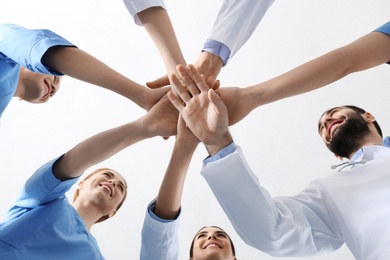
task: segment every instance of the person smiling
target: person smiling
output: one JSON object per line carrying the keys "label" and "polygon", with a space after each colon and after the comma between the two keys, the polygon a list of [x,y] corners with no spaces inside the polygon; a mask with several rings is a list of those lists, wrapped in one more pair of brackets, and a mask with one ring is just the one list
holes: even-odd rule
{"label": "person smiling", "polygon": [[191,130],[205,145],[209,155],[204,161],[202,174],[233,226],[244,242],[253,247],[274,256],[292,256],[297,257],[318,255],[332,252],[338,249],[345,243],[356,259],[390,259],[390,241],[388,221],[390,214],[389,210],[390,184],[390,137],[383,138],[381,129],[374,116],[359,107],[349,105],[331,108],[323,113],[318,122],[318,131],[325,144],[336,156],[347,160],[331,168],[337,172],[315,180],[296,195],[272,197],[268,191],[264,188],[246,161],[242,149],[234,143],[228,129],[229,120],[227,108],[214,90],[209,88],[191,64],[186,70],[182,65],[177,68],[182,78],[180,83],[173,73],[172,78],[174,92],[169,92],[168,97],[181,114],[186,124]]}
{"label": "person smiling", "polygon": [[13,24],[0,24],[0,118],[13,97],[17,97],[23,100],[33,103],[44,103],[57,93],[60,85],[60,76],[65,74],[75,78],[107,89],[115,92],[131,100],[145,110],[149,110],[167,91],[166,89],[151,90],[127,78],[109,67],[100,61],[77,47],[57,34],[51,31],[43,29],[29,29]]}
{"label": "person smiling", "polygon": [[208,226],[200,229],[195,236],[191,244],[189,254],[190,260],[212,259],[229,260],[237,260],[236,256],[235,249],[233,242],[227,233],[219,227],[215,226]]}
{"label": "person smiling", "polygon": [[69,203],[65,194],[77,181],[85,170],[111,157],[122,150],[142,140],[156,136],[169,136],[176,133],[177,113],[172,114],[162,99],[144,116],[134,121],[97,134],[83,141],[64,154],[53,159],[42,166],[32,175],[23,187],[19,197],[13,207],[8,211],[4,221],[0,223],[0,259],[39,259],[43,260],[62,259],[104,259],[99,249],[97,242],[90,232],[93,225],[114,216],[121,206],[126,197],[127,189],[126,180],[117,172],[108,168],[101,168],[94,171],[78,184],[73,203]]}
{"label": "person smiling", "polygon": [[[177,134],[171,157],[158,193],[157,197],[150,202],[147,208],[142,229],[142,238],[140,260],[174,260],[179,259],[179,227],[181,216],[181,202],[185,180],[190,162],[195,151],[199,143],[199,139],[193,134],[185,124],[181,116],[179,115],[177,127]],[[190,249],[190,259],[194,260],[209,259],[219,259],[230,260],[235,259],[235,252],[233,244],[228,235],[221,229],[217,227],[203,227],[195,236]],[[209,78],[208,83],[210,87],[214,82],[214,78]]]}

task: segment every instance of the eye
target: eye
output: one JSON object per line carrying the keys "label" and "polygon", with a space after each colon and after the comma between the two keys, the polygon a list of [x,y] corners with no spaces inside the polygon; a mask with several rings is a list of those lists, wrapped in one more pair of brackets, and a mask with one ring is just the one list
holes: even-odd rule
{"label": "eye", "polygon": [[199,238],[205,237],[205,234],[199,234],[198,237]]}

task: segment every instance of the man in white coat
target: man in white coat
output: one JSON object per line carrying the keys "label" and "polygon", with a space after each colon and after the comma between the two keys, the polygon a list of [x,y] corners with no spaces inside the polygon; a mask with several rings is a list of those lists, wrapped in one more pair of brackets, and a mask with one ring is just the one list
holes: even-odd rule
{"label": "man in white coat", "polygon": [[349,160],[338,167],[338,172],[314,181],[298,194],[290,197],[271,197],[267,190],[262,187],[257,177],[249,167],[239,146],[235,144],[228,130],[228,115],[227,108],[214,90],[210,89],[193,66],[189,65],[186,70],[182,65],[177,68],[184,86],[179,81],[175,75],[170,76],[176,95],[170,92],[168,97],[181,114],[187,125],[198,138],[204,143],[210,156],[204,160],[203,175],[226,214],[239,235],[249,245],[275,256],[307,256],[327,253],[337,250],[345,243],[356,259],[390,259],[390,172],[390,159],[389,138],[383,141],[381,131],[373,115],[359,108],[352,106],[335,107],[325,112],[320,118],[318,125],[318,131],[325,144],[336,155]]}

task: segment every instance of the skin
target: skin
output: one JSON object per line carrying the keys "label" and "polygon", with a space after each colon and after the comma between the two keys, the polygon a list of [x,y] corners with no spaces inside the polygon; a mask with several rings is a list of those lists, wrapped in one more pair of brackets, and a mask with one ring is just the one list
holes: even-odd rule
{"label": "skin", "polygon": [[[137,14],[143,26],[150,36],[161,55],[166,67],[167,75],[155,80],[147,83],[147,86],[154,89],[157,89],[171,84],[170,79],[166,76],[172,73],[177,74],[176,67],[179,64],[186,64],[186,62],[181,51],[180,46],[178,42],[171,22],[168,14],[166,10],[160,7],[151,7]],[[199,73],[204,75],[207,78],[212,77],[216,79],[220,72],[223,66],[223,60],[218,56],[205,51],[200,53],[199,58],[192,64],[198,69]]]}
{"label": "skin", "polygon": [[237,258],[233,256],[231,244],[227,234],[219,228],[213,227],[207,227],[200,230],[195,236],[193,252],[193,257],[189,260],[208,260],[206,259],[234,260]]}
{"label": "skin", "polygon": [[44,103],[48,101],[56,94],[60,87],[61,77],[56,76],[49,74],[42,74],[31,71],[21,66],[20,72],[19,79],[16,92],[15,92],[14,96],[31,103]]}
{"label": "skin", "polygon": [[[134,121],[99,133],[83,141],[67,152],[53,164],[53,173],[56,178],[62,181],[78,177],[87,169],[111,157],[126,148],[140,141],[157,136],[169,136],[176,133],[177,117],[177,112],[173,115],[168,107],[164,105],[164,100],[160,100],[146,115]],[[75,201],[74,207],[80,214],[89,230],[95,222],[103,216],[109,214],[113,215],[119,200],[120,202],[120,192],[114,192],[115,197],[107,196],[105,188],[98,185],[112,181],[112,183],[125,183],[122,177],[118,177],[114,171],[114,176],[108,179],[103,175],[96,175],[81,184],[79,197]]]}
{"label": "skin", "polygon": [[216,91],[226,105],[229,113],[229,126],[238,122],[248,115],[251,111],[260,106],[266,104],[289,97],[305,93],[322,87],[338,80],[352,73],[368,69],[385,63],[390,61],[390,36],[377,32],[372,32],[347,45],[329,52],[319,57],[297,67],[281,75],[264,82],[243,88],[235,87],[221,87]]}
{"label": "skin", "polygon": [[[125,198],[126,190],[126,182],[120,174],[112,170],[108,171],[105,169],[85,180],[79,182],[77,189],[79,190],[79,195],[72,205],[80,215],[86,223],[94,223],[98,220],[97,216],[103,216],[107,215],[111,218],[116,214],[118,205]],[[92,225],[86,225],[89,231]]]}
{"label": "skin", "polygon": [[114,70],[99,60],[82,50],[74,47],[69,47],[57,46],[49,49],[42,58],[42,64],[54,70],[77,79],[115,92],[135,102],[137,105],[146,110],[150,110],[166,93],[169,90],[165,88],[156,90],[151,90],[127,78]]}
{"label": "skin", "polygon": [[[350,116],[356,112],[348,108],[342,107],[337,107],[327,111],[323,114],[319,120],[318,127],[318,131],[325,145],[328,146],[332,140],[332,138],[338,134],[340,127],[341,129]],[[351,159],[353,155],[359,148],[363,146],[378,145],[382,145],[382,138],[377,132],[373,123],[375,121],[375,117],[368,112],[361,115],[367,125],[369,129],[369,134],[360,140],[360,143],[356,145],[358,148],[350,153],[350,154],[347,158]],[[342,157],[337,154],[334,155],[342,160]]]}
{"label": "skin", "polygon": [[171,158],[160,187],[156,202],[154,214],[163,219],[176,219],[180,209],[183,191],[183,189],[188,168],[199,141],[186,126],[182,118],[179,117],[176,140],[172,153]]}
{"label": "skin", "polygon": [[198,139],[204,144],[210,155],[214,155],[223,148],[230,144],[233,140],[228,130],[228,123],[229,121],[227,109],[219,96],[208,85],[192,65],[187,65],[188,71],[183,65],[178,65],[177,70],[181,79],[185,83],[184,87],[173,73],[170,77],[172,82],[172,88],[176,94],[169,92],[168,97],[172,103],[179,111],[187,125]]}

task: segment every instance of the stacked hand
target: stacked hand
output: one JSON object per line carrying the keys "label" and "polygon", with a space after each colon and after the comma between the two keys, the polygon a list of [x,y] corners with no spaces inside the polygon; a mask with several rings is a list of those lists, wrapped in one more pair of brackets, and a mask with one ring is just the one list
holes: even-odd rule
{"label": "stacked hand", "polygon": [[[210,154],[213,155],[233,141],[228,131],[228,118],[227,109],[221,99],[192,65],[188,65],[187,69],[182,65],[177,65],[177,71],[181,79],[179,80],[175,74],[170,75],[170,79],[172,90],[168,94],[168,98],[180,113],[186,124],[193,133],[200,141],[204,143]],[[213,81],[211,79],[209,83]]]}

